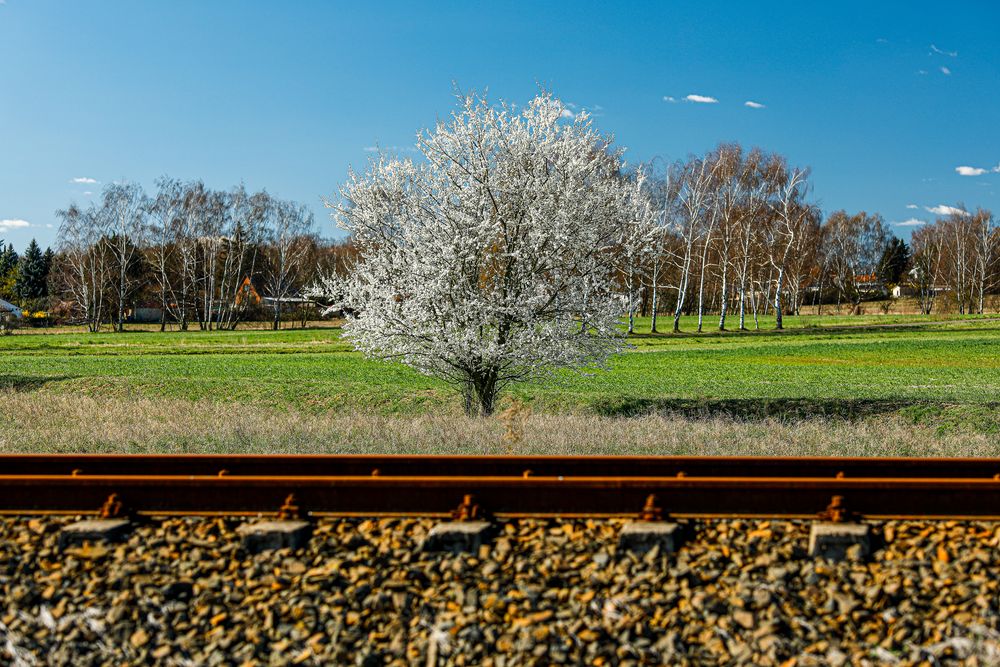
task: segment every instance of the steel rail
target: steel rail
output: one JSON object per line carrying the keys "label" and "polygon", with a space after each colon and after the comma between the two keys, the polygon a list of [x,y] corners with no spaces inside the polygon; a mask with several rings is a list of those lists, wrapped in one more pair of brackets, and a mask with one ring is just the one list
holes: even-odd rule
{"label": "steel rail", "polygon": [[291,493],[304,514],[316,516],[446,516],[469,493],[485,513],[500,517],[637,516],[651,494],[665,515],[677,517],[768,517],[807,518],[823,510],[834,496],[843,496],[846,508],[870,519],[1000,519],[1000,481],[992,478],[889,478],[730,476],[485,476],[326,476],[322,475],[264,476],[242,475],[0,475],[0,514],[91,514],[113,493],[131,513],[149,515],[250,515],[274,513]]}
{"label": "steel rail", "polygon": [[23,455],[0,455],[0,475],[51,475],[76,473],[90,475],[216,475],[223,471],[228,475],[276,476],[368,476],[374,473],[384,476],[522,476],[526,473],[538,476],[672,477],[677,476],[758,477],[935,478],[992,478],[1000,473],[1000,458],[848,458],[826,457],[756,457],[516,456],[424,456],[356,455],[115,455],[90,454]]}

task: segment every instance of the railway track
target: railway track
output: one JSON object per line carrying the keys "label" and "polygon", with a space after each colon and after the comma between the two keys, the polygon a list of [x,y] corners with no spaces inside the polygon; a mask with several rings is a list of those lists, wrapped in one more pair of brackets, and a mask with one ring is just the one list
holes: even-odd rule
{"label": "railway track", "polygon": [[[816,664],[862,663],[887,646],[900,655],[945,655],[943,645],[981,625],[986,641],[997,642],[996,527],[974,523],[866,522],[855,519],[1000,519],[1000,459],[869,459],[652,457],[168,456],[0,455],[0,515],[0,563],[0,663],[30,653],[43,662],[150,662],[178,654],[194,664],[210,663],[219,653],[315,664],[352,664],[367,651],[379,658],[363,664],[398,662],[440,664],[438,651],[468,656],[470,665],[504,653],[512,664],[624,664],[623,655],[654,663],[782,664],[814,652]],[[817,518],[835,496],[841,497],[841,516],[817,521],[725,521],[742,517]],[[489,515],[525,521],[398,521],[379,518],[405,516],[489,519]],[[191,519],[184,515],[257,517],[244,521]],[[20,515],[92,515],[108,507],[101,520]],[[630,517],[655,521],[590,521],[574,517]],[[534,517],[564,517],[555,526]],[[727,642],[713,643],[722,628]],[[295,634],[302,621],[314,627]]]}
{"label": "railway track", "polygon": [[501,517],[606,517],[639,515],[644,510],[679,518],[813,518],[839,496],[846,514],[871,519],[1000,519],[1000,459],[642,457],[522,457],[163,455],[0,455],[0,514],[88,514],[97,512],[112,495],[130,515],[255,515],[276,513],[290,497],[303,516],[450,516],[467,496],[485,514]]}

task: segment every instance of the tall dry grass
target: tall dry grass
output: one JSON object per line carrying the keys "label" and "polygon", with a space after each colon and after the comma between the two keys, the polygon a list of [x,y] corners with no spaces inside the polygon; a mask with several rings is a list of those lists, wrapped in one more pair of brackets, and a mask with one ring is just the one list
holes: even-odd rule
{"label": "tall dry grass", "polygon": [[896,416],[851,421],[819,418],[797,421],[765,420],[747,421],[724,417],[694,418],[659,416],[620,418],[579,415],[519,415],[513,428],[510,419],[473,419],[452,415],[431,415],[413,418],[370,415],[328,415],[201,401],[101,398],[32,393],[0,393],[0,452],[209,453],[331,453],[640,455],[683,455],[1000,456],[1000,444],[994,436],[968,432],[937,433],[932,427],[911,424]]}

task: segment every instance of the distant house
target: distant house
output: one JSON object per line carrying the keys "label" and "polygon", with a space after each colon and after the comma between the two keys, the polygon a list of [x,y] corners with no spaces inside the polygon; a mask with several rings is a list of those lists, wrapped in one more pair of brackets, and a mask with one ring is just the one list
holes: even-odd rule
{"label": "distant house", "polygon": [[315,306],[317,305],[314,300],[308,298],[295,296],[280,298],[280,299],[272,297],[262,297],[262,303],[268,307],[273,307],[278,304],[285,306]]}
{"label": "distant house", "polygon": [[875,273],[867,273],[863,274],[859,274],[855,276],[855,284],[859,293],[868,297],[888,295],[889,292],[885,285]]}
{"label": "distant house", "polygon": [[139,306],[130,312],[130,321],[136,323],[159,323],[162,319],[163,315],[163,311],[160,307],[152,306]]}
{"label": "distant house", "polygon": [[[892,296],[897,298],[902,297],[911,297],[920,295],[921,291],[918,287],[911,285],[897,285],[892,290]],[[948,286],[931,286],[923,288],[925,293],[934,296],[939,296],[952,290]]]}
{"label": "distant house", "polygon": [[898,284],[892,287],[891,294],[893,298],[909,297],[917,295],[917,290],[908,284]]}
{"label": "distant house", "polygon": [[[889,290],[875,272],[855,274],[853,284],[859,296],[865,300],[889,295]],[[832,273],[826,285],[813,283],[807,284],[804,288],[805,294],[818,294],[822,292],[833,291],[840,285],[837,274]],[[841,285],[841,287],[849,287],[849,285]]]}
{"label": "distant house", "polygon": [[252,306],[261,305],[268,308],[272,308],[276,305],[289,306],[315,306],[316,304],[314,300],[305,297],[297,296],[288,296],[279,299],[271,296],[261,296],[252,283],[249,277],[246,277],[237,290],[234,300],[236,305],[247,305]]}
{"label": "distant house", "polygon": [[915,266],[908,273],[911,279],[910,283],[898,286],[893,289],[893,296],[918,296],[922,291],[926,294],[937,296],[952,290],[946,285],[933,285],[920,287],[923,277],[923,272],[919,266]]}
{"label": "distant house", "polygon": [[262,300],[259,294],[253,285],[249,277],[245,277],[244,281],[240,285],[237,290],[234,300],[236,305],[243,305],[252,306],[259,305]]}
{"label": "distant house", "polygon": [[2,299],[0,299],[0,314],[9,314],[19,319],[23,317],[21,308],[13,304]]}

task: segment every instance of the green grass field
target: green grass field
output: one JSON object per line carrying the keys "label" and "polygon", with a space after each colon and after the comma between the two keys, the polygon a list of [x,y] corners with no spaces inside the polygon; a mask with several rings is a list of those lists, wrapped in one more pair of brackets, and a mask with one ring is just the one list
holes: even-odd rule
{"label": "green grass field", "polygon": [[[613,418],[660,414],[694,421],[721,417],[741,421],[830,419],[852,421],[889,417],[942,432],[963,430],[993,438],[1000,428],[1000,322],[987,318],[929,320],[915,316],[787,318],[785,332],[648,334],[649,320],[640,320],[633,349],[612,359],[608,368],[588,374],[560,373],[551,383],[519,385],[512,393],[538,414]],[[45,334],[20,333],[0,339],[0,398],[8,403],[0,422],[0,443],[15,449],[28,425],[12,412],[27,400],[40,405],[87,399],[99,410],[101,405],[164,405],[256,413],[266,418],[281,414],[319,417],[369,415],[392,419],[460,414],[459,402],[450,387],[398,365],[363,358],[341,340],[339,328],[282,331],[192,332],[73,333]],[[693,331],[695,321],[685,318],[683,329]],[[660,328],[671,326],[665,317]]]}

